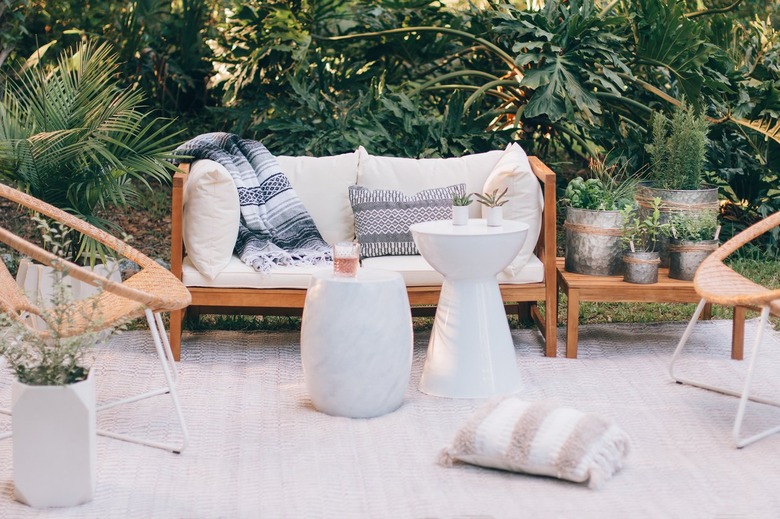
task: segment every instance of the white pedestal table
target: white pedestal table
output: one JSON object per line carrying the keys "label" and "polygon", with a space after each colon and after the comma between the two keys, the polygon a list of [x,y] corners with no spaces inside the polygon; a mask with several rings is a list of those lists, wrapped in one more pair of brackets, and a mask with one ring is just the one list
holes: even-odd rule
{"label": "white pedestal table", "polygon": [[526,223],[504,220],[501,226],[489,227],[483,219],[471,219],[467,225],[453,225],[451,221],[435,221],[413,224],[410,229],[420,253],[444,277],[419,388],[423,392],[437,396],[459,398],[481,398],[514,392],[521,389],[522,383],[507,319],[496,276],[512,261],[524,243],[528,228]]}

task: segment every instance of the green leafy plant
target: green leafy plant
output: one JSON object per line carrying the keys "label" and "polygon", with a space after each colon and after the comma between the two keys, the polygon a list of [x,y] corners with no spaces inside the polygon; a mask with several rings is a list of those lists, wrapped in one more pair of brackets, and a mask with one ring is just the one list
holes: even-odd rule
{"label": "green leafy plant", "polygon": [[453,206],[468,206],[473,202],[471,193],[465,193],[463,194],[457,194],[453,195]]}
{"label": "green leafy plant", "polygon": [[[75,305],[70,285],[66,279],[67,271],[60,265],[54,264],[51,300],[36,302],[40,310],[39,316],[48,329],[48,334],[41,334],[23,323],[4,314],[0,315],[0,352],[20,382],[29,385],[67,385],[86,379],[89,369],[88,351],[100,340],[105,338],[105,330],[89,331],[76,335],[67,333],[78,322],[86,321],[93,323],[92,330],[98,330],[100,317],[97,310],[97,297],[93,297],[87,305]],[[37,219],[47,248],[61,257],[70,248],[71,240],[69,229],[61,225],[50,225],[46,220]]]}
{"label": "green leafy plant", "polygon": [[[153,188],[148,181],[167,182],[175,167],[167,160],[174,158],[173,151],[178,133],[170,130],[170,121],[151,117],[143,111],[143,95],[138,91],[121,89],[116,81],[117,65],[116,57],[107,44],[97,45],[84,43],[60,56],[58,64],[49,71],[39,64],[26,69],[18,79],[9,80],[0,100],[0,179],[36,197],[73,214],[102,229],[120,231],[117,225],[100,216],[100,210],[110,206],[124,207],[142,197],[138,187]],[[91,262],[109,252],[96,241],[80,235],[74,239],[68,254],[71,259],[85,259]]]}
{"label": "green leafy plant", "polygon": [[660,207],[662,202],[660,198],[654,198],[651,203],[650,211],[648,215],[643,215],[636,206],[628,205],[621,209],[621,214],[623,221],[622,236],[622,240],[626,247],[632,252],[654,252],[660,235],[669,233],[669,223],[661,223],[661,214]]}
{"label": "green leafy plant", "polygon": [[704,165],[707,146],[707,136],[709,125],[704,115],[697,115],[692,108],[683,103],[675,109],[670,119],[660,112],[655,112],[651,120],[652,130],[652,144],[647,146],[652,160],[650,171],[656,187],[675,190],[690,190],[699,188],[703,180]]}
{"label": "green leafy plant", "polygon": [[505,197],[508,191],[508,188],[504,188],[504,190],[500,192],[497,188],[490,193],[473,193],[476,197],[478,202],[488,207],[501,207],[509,201]]}
{"label": "green leafy plant", "polygon": [[669,233],[672,238],[684,241],[701,241],[717,239],[718,229],[718,216],[717,212],[704,210],[705,211],[691,211],[679,212],[672,215],[669,222]]}
{"label": "green leafy plant", "polygon": [[575,177],[568,183],[563,196],[562,202],[573,208],[595,210],[619,210],[631,202],[637,185],[640,180],[638,176],[632,177],[626,174],[627,164],[622,166],[615,164],[608,166],[603,159],[595,158],[590,161],[590,168],[591,178],[585,179],[580,176]]}

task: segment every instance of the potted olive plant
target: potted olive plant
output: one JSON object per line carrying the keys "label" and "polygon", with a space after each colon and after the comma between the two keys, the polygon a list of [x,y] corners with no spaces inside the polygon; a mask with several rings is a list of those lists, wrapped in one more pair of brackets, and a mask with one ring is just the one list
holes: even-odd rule
{"label": "potted olive plant", "polygon": [[676,213],[672,215],[669,224],[670,239],[668,248],[670,260],[669,269],[669,278],[692,281],[698,267],[718,246],[718,237],[720,229],[717,218],[718,213],[710,210],[706,211]]}
{"label": "potted olive plant", "polygon": [[570,272],[589,275],[608,276],[621,274],[623,270],[622,249],[622,218],[620,209],[631,203],[639,177],[628,175],[624,166],[614,165],[607,166],[603,159],[593,159],[590,164],[590,178],[575,177],[567,185],[562,202],[566,207],[566,219],[564,223],[565,237],[565,269]]}
{"label": "potted olive plant", "polygon": [[[51,300],[39,305],[40,317],[48,327],[48,333],[42,333],[7,315],[0,314],[0,321],[5,329],[0,338],[0,351],[16,378],[12,385],[12,419],[14,479],[15,495],[18,500],[36,508],[73,506],[92,500],[96,485],[96,420],[95,383],[91,373],[88,352],[104,335],[95,332],[71,336],[65,332],[75,324],[86,319],[90,322],[100,321],[96,309],[89,304],[74,305],[69,284],[64,278],[67,272],[55,269]],[[58,234],[47,235],[51,251],[61,256],[70,244],[61,228]]]}
{"label": "potted olive plant", "polygon": [[[697,114],[691,106],[684,102],[675,108],[670,119],[660,112],[654,112],[651,121],[651,142],[646,147],[651,156],[650,177],[652,184],[638,189],[636,198],[645,216],[652,210],[650,206],[653,199],[661,198],[661,221],[668,224],[672,213],[718,210],[718,191],[716,187],[704,184],[704,166],[709,124],[703,114]],[[662,266],[669,266],[668,241],[667,236],[660,236],[659,247]]]}
{"label": "potted olive plant", "polygon": [[624,266],[624,281],[631,283],[644,284],[652,284],[658,282],[658,270],[660,263],[660,255],[657,248],[659,238],[667,232],[669,224],[661,222],[661,198],[655,198],[651,203],[649,215],[641,211],[638,207],[629,205],[620,210],[623,222],[622,239],[626,249],[623,256]]}
{"label": "potted olive plant", "polygon": [[506,188],[501,192],[497,189],[490,193],[475,193],[478,202],[483,204],[483,214],[487,221],[487,226],[500,226],[503,220],[502,211],[502,206],[509,201],[505,198],[508,188]]}

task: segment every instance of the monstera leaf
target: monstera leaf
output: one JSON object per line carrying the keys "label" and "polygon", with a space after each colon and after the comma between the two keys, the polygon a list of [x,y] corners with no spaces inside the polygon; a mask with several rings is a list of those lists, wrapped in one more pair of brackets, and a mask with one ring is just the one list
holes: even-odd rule
{"label": "monstera leaf", "polygon": [[694,105],[698,105],[704,78],[710,75],[702,73],[702,68],[717,49],[702,37],[700,25],[685,17],[684,5],[678,0],[665,1],[659,0],[636,0],[634,7],[637,11],[635,30],[636,59],[642,64],[664,68],[675,78],[682,92]]}
{"label": "monstera leaf", "polygon": [[625,87],[617,72],[630,73],[628,67],[620,57],[624,40],[613,31],[619,22],[619,18],[600,15],[591,1],[575,1],[566,2],[554,1],[547,2],[544,9],[538,12],[514,10],[512,18],[506,17],[496,29],[496,33],[512,35],[516,41],[512,50],[517,54],[516,64],[525,70],[520,86],[534,91],[523,113],[526,118],[547,116],[553,123],[564,118],[573,119],[577,113],[589,122],[593,122],[596,115],[602,112],[601,103],[593,91],[598,90],[619,94]]}

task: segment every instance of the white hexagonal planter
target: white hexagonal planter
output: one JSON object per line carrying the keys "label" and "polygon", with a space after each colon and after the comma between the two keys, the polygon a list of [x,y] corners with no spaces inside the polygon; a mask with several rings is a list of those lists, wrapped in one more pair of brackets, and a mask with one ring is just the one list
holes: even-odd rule
{"label": "white hexagonal planter", "polygon": [[92,500],[96,484],[96,416],[95,385],[91,374],[85,381],[65,386],[31,386],[15,381],[12,387],[12,411],[13,457],[15,496],[19,501],[37,508],[74,506]]}

